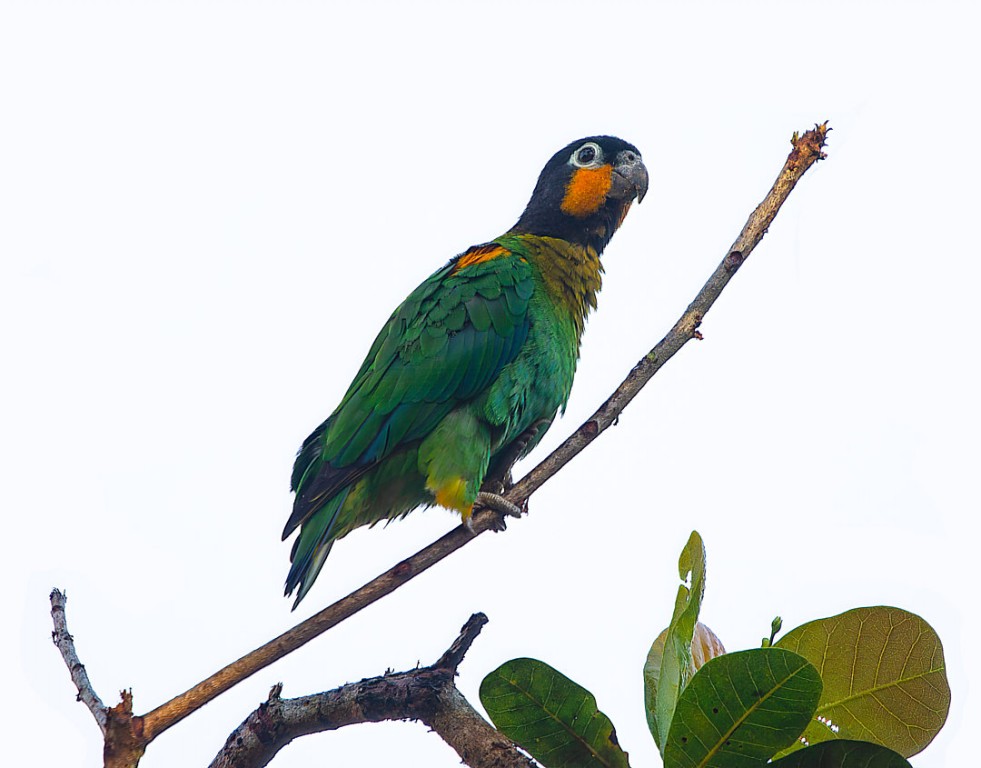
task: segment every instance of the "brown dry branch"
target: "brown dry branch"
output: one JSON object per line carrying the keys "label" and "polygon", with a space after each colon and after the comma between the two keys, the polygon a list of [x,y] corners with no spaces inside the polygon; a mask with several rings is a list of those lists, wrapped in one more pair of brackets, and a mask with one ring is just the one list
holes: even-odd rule
{"label": "brown dry branch", "polygon": [[[601,433],[614,423],[624,409],[653,375],[691,339],[700,339],[699,327],[711,306],[766,233],[782,205],[805,172],[817,161],[825,157],[823,150],[829,129],[826,122],[799,136],[795,133],[791,141],[793,148],[768,194],[752,214],[717,268],[673,327],[657,345],[643,357],[605,403],[563,443],[503,495],[507,500],[523,509],[530,496]],[[484,532],[503,528],[503,514],[485,507],[474,514],[471,529],[460,526],[340,600],[329,606],[268,643],[238,659],[195,686],[140,718],[134,717],[133,732],[140,731],[145,744],[223,692],[281,658],[402,585]]]}
{"label": "brown dry branch", "polygon": [[451,647],[431,666],[350,683],[330,691],[291,699],[280,699],[281,685],[274,687],[269,696],[230,736],[209,768],[260,768],[267,765],[282,748],[299,736],[336,729],[350,724],[407,719],[421,721],[431,728],[458,753],[462,761],[473,768],[534,768],[535,763],[520,752],[513,743],[484,720],[470,705],[455,686],[454,678],[465,654],[487,620],[486,616],[478,613],[470,618]]}

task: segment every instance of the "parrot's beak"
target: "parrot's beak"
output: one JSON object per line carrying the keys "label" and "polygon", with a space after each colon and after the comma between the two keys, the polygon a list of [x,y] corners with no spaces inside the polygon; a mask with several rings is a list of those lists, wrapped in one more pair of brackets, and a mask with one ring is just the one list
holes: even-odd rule
{"label": "parrot's beak", "polygon": [[629,150],[625,150],[618,153],[613,169],[611,190],[609,194],[615,198],[630,201],[636,198],[637,202],[641,202],[646,194],[649,183],[649,175],[646,167],[638,154]]}

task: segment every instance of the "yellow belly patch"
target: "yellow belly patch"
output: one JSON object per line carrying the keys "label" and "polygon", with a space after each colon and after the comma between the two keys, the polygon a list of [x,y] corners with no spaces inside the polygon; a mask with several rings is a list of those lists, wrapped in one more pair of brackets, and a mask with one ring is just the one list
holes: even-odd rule
{"label": "yellow belly patch", "polygon": [[454,477],[437,486],[431,481],[427,483],[427,487],[433,492],[437,504],[443,507],[460,512],[465,522],[472,512],[473,503],[467,501],[467,481],[461,477]]}

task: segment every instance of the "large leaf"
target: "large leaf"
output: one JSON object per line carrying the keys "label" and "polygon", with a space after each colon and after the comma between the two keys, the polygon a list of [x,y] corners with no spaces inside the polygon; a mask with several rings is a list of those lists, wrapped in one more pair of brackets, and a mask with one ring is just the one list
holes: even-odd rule
{"label": "large leaf", "polygon": [[644,671],[645,704],[648,726],[662,754],[678,698],[693,673],[691,646],[705,587],[705,549],[699,533],[693,531],[679,559],[679,575],[684,583],[679,587],[674,610],[662,648],[656,648],[657,640],[652,646]]}
{"label": "large leaf", "polygon": [[518,658],[507,662],[486,676],[481,684],[479,693],[481,702],[496,727],[528,752],[547,768],[628,768],[627,753],[620,749],[612,723],[606,715],[597,709],[595,697],[588,691],[543,662],[527,658]]}
{"label": "large leaf", "polygon": [[897,753],[882,746],[863,741],[838,740],[828,741],[796,751],[789,755],[770,764],[774,768],[912,768],[907,760]]}
{"label": "large leaf", "polygon": [[777,642],[776,646],[794,651],[808,659],[821,673],[824,689],[815,717],[803,735],[810,745],[833,739],[847,739],[874,742],[908,757],[924,749],[944,724],[949,707],[950,696],[941,641],[931,627],[920,617],[897,608],[879,607],[854,609],[832,617],[807,623],[793,630]]}
{"label": "large leaf", "polygon": [[821,679],[816,669],[801,656],[783,649],[759,648],[719,656],[706,663],[691,679],[679,698],[663,753],[665,768],[758,768],[769,758],[795,741],[810,721],[821,694]]}

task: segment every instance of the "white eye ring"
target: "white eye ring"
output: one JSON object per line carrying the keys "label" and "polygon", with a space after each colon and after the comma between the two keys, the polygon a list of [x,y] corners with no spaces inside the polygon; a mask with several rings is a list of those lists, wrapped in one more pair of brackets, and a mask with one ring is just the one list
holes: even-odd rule
{"label": "white eye ring", "polygon": [[587,142],[575,150],[570,159],[570,163],[574,166],[580,168],[594,168],[600,166],[603,161],[603,152],[600,146],[594,142]]}

